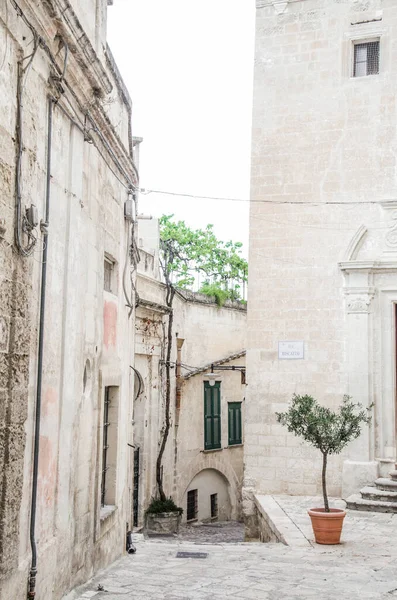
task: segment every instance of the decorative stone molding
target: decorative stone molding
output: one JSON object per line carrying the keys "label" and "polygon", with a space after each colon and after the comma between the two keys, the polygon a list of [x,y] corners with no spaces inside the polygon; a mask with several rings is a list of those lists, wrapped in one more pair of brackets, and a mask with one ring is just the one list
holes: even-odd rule
{"label": "decorative stone molding", "polygon": [[387,232],[385,236],[385,247],[382,255],[386,256],[393,257],[397,255],[397,202],[396,198],[391,200],[385,200],[380,203],[382,207],[386,213],[386,217],[388,221],[388,228]]}
{"label": "decorative stone molding", "polygon": [[354,273],[361,272],[371,274],[386,272],[397,270],[397,260],[388,259],[390,260],[385,260],[373,261],[369,260],[361,261],[348,261],[339,263],[339,267],[343,272],[348,273]]}
{"label": "decorative stone molding", "polygon": [[368,230],[364,225],[361,225],[352,238],[345,253],[344,261],[350,261],[355,260],[357,256]]}
{"label": "decorative stone molding", "polygon": [[375,295],[375,290],[371,288],[350,288],[345,289],[347,314],[353,313],[357,314],[370,312],[371,303]]}
{"label": "decorative stone molding", "polygon": [[393,210],[393,211],[390,218],[389,230],[387,234],[386,235],[386,246],[394,250],[397,250],[397,210]]}
{"label": "decorative stone molding", "polygon": [[368,296],[353,296],[347,299],[347,313],[368,313],[372,298]]}
{"label": "decorative stone molding", "polygon": [[277,15],[282,14],[284,13],[288,5],[288,0],[273,0],[272,4]]}

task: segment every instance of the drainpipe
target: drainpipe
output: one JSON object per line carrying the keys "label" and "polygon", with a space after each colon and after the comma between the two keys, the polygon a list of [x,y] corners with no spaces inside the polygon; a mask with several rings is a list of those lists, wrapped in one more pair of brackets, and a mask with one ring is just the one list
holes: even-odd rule
{"label": "drainpipe", "polygon": [[47,164],[46,187],[45,221],[41,220],[41,230],[43,234],[43,252],[41,278],[40,311],[39,320],[38,355],[37,372],[36,403],[35,421],[32,488],[30,523],[30,539],[32,554],[31,567],[29,575],[27,598],[31,599],[35,598],[36,593],[37,559],[37,549],[35,529],[36,523],[38,478],[39,448],[40,450],[40,429],[42,386],[45,313],[47,267],[48,241],[48,231],[50,200],[51,174],[51,153],[52,133],[53,101],[50,97],[48,103],[47,144]]}

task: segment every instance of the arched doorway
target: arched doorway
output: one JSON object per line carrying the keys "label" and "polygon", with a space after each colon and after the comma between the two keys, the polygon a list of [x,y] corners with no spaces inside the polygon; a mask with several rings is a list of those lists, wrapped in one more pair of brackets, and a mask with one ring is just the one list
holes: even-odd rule
{"label": "arched doorway", "polygon": [[207,468],[200,471],[190,482],[184,494],[182,506],[184,508],[183,519],[184,523],[193,521],[206,522],[217,520],[221,521],[230,520],[231,516],[230,485],[225,476],[217,470],[212,468]]}

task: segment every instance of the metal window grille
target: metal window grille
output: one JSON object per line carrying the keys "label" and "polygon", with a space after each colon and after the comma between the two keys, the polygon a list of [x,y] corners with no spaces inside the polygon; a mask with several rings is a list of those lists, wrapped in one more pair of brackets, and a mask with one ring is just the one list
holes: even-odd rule
{"label": "metal window grille", "polygon": [[105,506],[106,496],[106,476],[108,469],[107,460],[107,456],[109,445],[108,446],[109,419],[110,390],[110,387],[105,387],[104,408],[103,431],[103,439],[102,462],[102,468],[101,491],[101,507]]}
{"label": "metal window grille", "polygon": [[110,292],[112,292],[112,282],[113,264],[109,259],[105,258],[104,261],[104,290]]}
{"label": "metal window grille", "polygon": [[211,509],[211,518],[213,519],[218,517],[218,502],[217,493],[210,495]]}
{"label": "metal window grille", "polygon": [[194,490],[190,490],[187,494],[187,521],[191,521],[196,519],[197,518],[198,508],[198,491],[199,490],[195,489]]}
{"label": "metal window grille", "polygon": [[140,465],[140,448],[137,448],[134,452],[134,474],[133,497],[133,523],[134,527],[138,527],[139,507],[139,477],[140,473],[139,469]]}
{"label": "metal window grille", "polygon": [[364,76],[379,73],[379,41],[373,41],[375,42],[359,43],[354,45],[354,77]]}

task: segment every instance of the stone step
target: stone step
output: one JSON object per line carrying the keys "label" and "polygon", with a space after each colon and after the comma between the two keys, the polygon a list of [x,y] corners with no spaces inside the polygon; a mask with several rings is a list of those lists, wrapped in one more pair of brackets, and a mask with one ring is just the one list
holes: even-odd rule
{"label": "stone step", "polygon": [[397,502],[397,491],[383,490],[376,487],[367,486],[360,490],[361,495],[363,499],[368,500],[373,500],[383,502]]}
{"label": "stone step", "polygon": [[390,472],[390,476],[393,480],[397,481],[397,470]]}
{"label": "stone step", "polygon": [[390,491],[396,491],[397,493],[397,481],[393,480],[389,478],[378,478],[375,482],[376,487],[381,490]]}
{"label": "stone step", "polygon": [[387,513],[397,513],[397,502],[384,502],[372,500],[364,500],[360,494],[356,494],[349,497],[346,501],[348,509],[352,510],[367,511]]}

